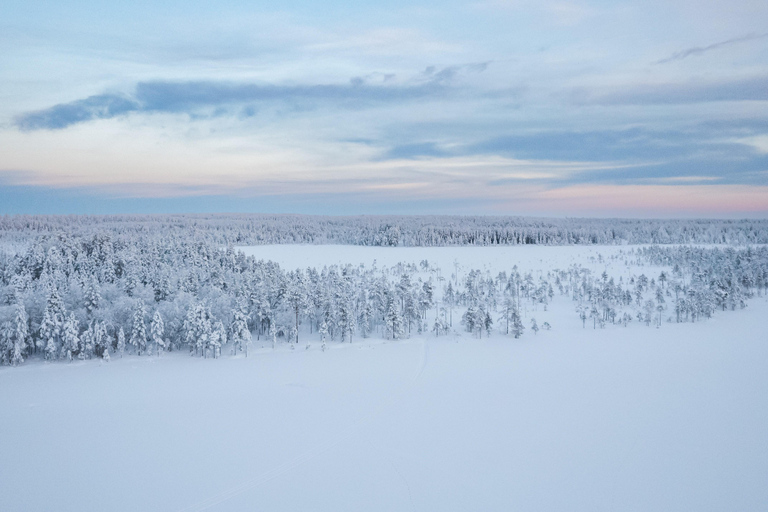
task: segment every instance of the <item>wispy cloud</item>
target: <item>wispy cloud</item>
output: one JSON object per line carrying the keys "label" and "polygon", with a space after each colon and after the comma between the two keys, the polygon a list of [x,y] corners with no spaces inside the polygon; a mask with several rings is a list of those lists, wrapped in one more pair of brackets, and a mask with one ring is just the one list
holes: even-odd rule
{"label": "wispy cloud", "polygon": [[707,52],[727,46],[766,38],[768,37],[768,33],[758,34],[754,33],[739,37],[733,38],[701,47],[694,47],[679,51],[674,53],[668,57],[657,61],[656,64],[663,64],[684,59],[691,56],[697,56]]}
{"label": "wispy cloud", "polygon": [[220,116],[222,107],[241,107],[233,113],[242,118],[255,116],[258,105],[282,103],[298,108],[314,108],[324,106],[355,109],[384,104],[402,103],[418,99],[444,96],[455,79],[462,74],[483,73],[491,62],[479,62],[438,68],[431,65],[415,77],[396,83],[394,74],[375,73],[353,78],[346,84],[305,84],[297,85],[246,83],[223,81],[146,81],[137,83],[132,95],[100,94],[36,111],[23,113],[15,118],[14,123],[17,128],[27,131],[43,129],[55,130],[96,119],[107,119],[133,112],[163,112],[195,114],[206,108],[219,108],[215,113]]}
{"label": "wispy cloud", "polygon": [[139,102],[126,97],[110,94],[101,94],[63,104],[56,105],[47,109],[26,113],[16,118],[15,124],[19,129],[27,131],[41,129],[61,129],[71,125],[96,119],[110,118],[140,109]]}
{"label": "wispy cloud", "polygon": [[682,104],[727,101],[763,101],[768,100],[768,75],[713,82],[692,81],[681,83],[669,83],[630,85],[626,87],[601,90],[587,90],[582,88],[574,89],[571,95],[571,100],[577,104],[626,105],[671,104]]}

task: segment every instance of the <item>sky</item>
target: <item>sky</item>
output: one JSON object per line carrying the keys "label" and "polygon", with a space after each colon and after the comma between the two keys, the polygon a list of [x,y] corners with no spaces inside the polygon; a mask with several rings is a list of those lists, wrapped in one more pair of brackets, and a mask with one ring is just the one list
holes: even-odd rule
{"label": "sky", "polygon": [[328,214],[450,214],[631,217],[768,217],[768,2],[703,0],[555,1],[546,0],[406,1],[175,1],[5,0],[0,8],[0,214],[242,212]]}

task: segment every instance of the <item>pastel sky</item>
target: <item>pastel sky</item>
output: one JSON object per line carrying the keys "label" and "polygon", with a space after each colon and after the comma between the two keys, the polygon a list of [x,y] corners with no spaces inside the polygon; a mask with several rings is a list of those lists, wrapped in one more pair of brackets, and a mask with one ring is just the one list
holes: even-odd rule
{"label": "pastel sky", "polygon": [[300,1],[180,1],[4,0],[0,9],[0,213],[289,212],[327,214],[496,214],[574,216],[768,217],[768,1],[710,0],[549,1],[518,0]]}

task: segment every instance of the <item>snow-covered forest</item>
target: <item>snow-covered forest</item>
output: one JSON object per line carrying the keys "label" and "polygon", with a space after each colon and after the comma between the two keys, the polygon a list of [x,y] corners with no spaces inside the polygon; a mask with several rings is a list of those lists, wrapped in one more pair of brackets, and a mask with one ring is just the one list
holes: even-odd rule
{"label": "snow-covered forest", "polygon": [[96,232],[109,234],[113,237],[133,236],[145,238],[200,240],[219,245],[306,244],[338,244],[376,246],[548,245],[593,244],[607,245],[626,244],[768,244],[768,220],[715,220],[597,219],[593,218],[567,219],[519,217],[463,216],[363,216],[343,217],[260,214],[199,214],[193,215],[37,216],[0,216],[0,241],[30,241],[41,235],[65,232],[75,237],[87,237]]}
{"label": "snow-covered forest", "polygon": [[205,358],[248,353],[249,347],[267,345],[325,349],[329,344],[369,338],[399,339],[420,333],[438,337],[458,330],[480,338],[496,333],[516,338],[535,335],[541,329],[558,328],[542,318],[554,296],[569,299],[582,328],[629,327],[661,327],[666,322],[697,322],[723,311],[744,308],[752,296],[765,294],[768,286],[768,249],[763,246],[729,246],[654,245],[623,247],[607,256],[629,271],[614,275],[575,264],[532,271],[520,269],[513,260],[497,271],[482,268],[444,269],[425,259],[388,266],[342,264],[289,269],[235,249],[232,244],[334,241],[366,245],[544,244],[644,242],[757,243],[768,239],[768,223],[760,221],[546,221],[472,218],[460,224],[451,218],[325,218],[286,216],[171,216],[167,217],[5,217],[1,221],[3,250],[0,254],[0,361],[15,366],[29,359],[64,360],[122,357],[126,354],[151,355],[181,351]]}
{"label": "snow-covered forest", "polygon": [[[3,217],[0,239],[0,431],[2,510],[395,510],[763,510],[768,502],[764,482],[768,471],[764,424],[768,415],[764,319],[768,311],[768,246],[761,243],[764,221],[649,221],[492,219],[402,218],[263,216],[73,217]],[[505,224],[527,235],[497,244],[489,234]],[[452,224],[459,226],[450,236],[424,239],[415,235]],[[400,234],[385,246],[367,245],[377,233]]]}

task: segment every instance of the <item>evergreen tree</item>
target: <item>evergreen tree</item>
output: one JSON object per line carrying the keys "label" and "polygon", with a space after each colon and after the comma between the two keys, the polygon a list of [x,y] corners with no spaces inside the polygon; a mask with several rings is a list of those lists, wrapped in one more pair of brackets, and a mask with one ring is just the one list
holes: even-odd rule
{"label": "evergreen tree", "polygon": [[125,336],[124,331],[122,327],[120,327],[117,333],[116,343],[118,354],[119,352],[121,359],[123,355],[125,350]]}
{"label": "evergreen tree", "polygon": [[23,303],[19,301],[16,306],[15,316],[13,341],[10,352],[10,364],[14,366],[23,363],[23,354],[26,349],[29,335],[28,323],[29,319]]}
{"label": "evergreen tree", "polygon": [[247,324],[247,318],[244,312],[239,308],[234,311],[233,321],[230,328],[233,344],[234,352],[241,351],[245,351],[246,358],[248,354],[248,345],[250,344],[251,334]]}
{"label": "evergreen tree", "polygon": [[151,338],[155,345],[157,355],[160,356],[162,351],[165,349],[165,342],[163,338],[165,331],[164,321],[159,311],[155,311],[151,323],[150,328]]}
{"label": "evergreen tree", "polygon": [[391,293],[388,299],[386,318],[385,317],[387,337],[390,339],[399,339],[403,337],[403,323],[398,306]]}
{"label": "evergreen tree", "polygon": [[141,355],[146,349],[147,337],[145,321],[146,311],[143,301],[140,300],[136,302],[136,307],[134,311],[131,334],[129,342],[136,350],[138,355]]}
{"label": "evergreen tree", "polygon": [[92,354],[94,349],[94,326],[92,321],[81,334],[80,339],[78,354],[79,359],[83,360],[87,358],[90,358],[90,354]]}
{"label": "evergreen tree", "polygon": [[520,338],[524,331],[524,326],[518,308],[515,308],[513,311],[511,328],[513,336],[516,338]]}
{"label": "evergreen tree", "polygon": [[98,308],[101,301],[101,297],[99,288],[95,278],[90,278],[88,286],[85,291],[85,298],[84,296],[85,304],[85,308],[88,314],[92,314],[94,310]]}
{"label": "evergreen tree", "polygon": [[326,341],[328,333],[328,329],[327,322],[323,321],[319,329],[319,333],[321,337],[321,347],[324,352],[326,349]]}
{"label": "evergreen tree", "polygon": [[212,329],[212,333],[209,339],[209,346],[213,354],[213,357],[216,358],[221,355],[221,346],[227,343],[226,329],[221,321],[216,321]]}
{"label": "evergreen tree", "polygon": [[12,322],[7,321],[0,324],[0,361],[4,364],[10,364],[10,354],[12,353],[14,341],[14,328]]}
{"label": "evergreen tree", "polygon": [[62,350],[66,358],[72,361],[73,357],[79,352],[80,345],[79,332],[79,324],[73,313],[71,313],[63,325],[62,342]]}

